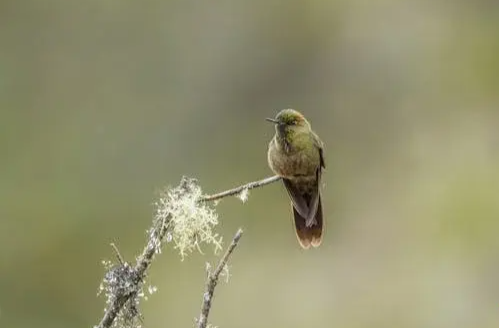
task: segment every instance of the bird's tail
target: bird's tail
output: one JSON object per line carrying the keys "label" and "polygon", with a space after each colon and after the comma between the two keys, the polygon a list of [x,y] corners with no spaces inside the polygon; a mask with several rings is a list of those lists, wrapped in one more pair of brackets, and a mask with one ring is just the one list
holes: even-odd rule
{"label": "bird's tail", "polygon": [[312,245],[313,247],[317,247],[322,243],[323,222],[322,209],[320,196],[319,195],[318,205],[314,220],[314,223],[310,226],[306,226],[306,218],[302,217],[293,206],[294,221],[297,238],[302,248],[307,249]]}

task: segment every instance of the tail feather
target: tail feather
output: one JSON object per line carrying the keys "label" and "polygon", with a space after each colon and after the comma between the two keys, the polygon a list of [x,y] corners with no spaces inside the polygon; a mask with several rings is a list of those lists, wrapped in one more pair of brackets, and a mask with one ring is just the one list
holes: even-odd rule
{"label": "tail feather", "polygon": [[317,212],[315,216],[316,225],[310,227],[312,237],[311,244],[314,248],[319,247],[322,241],[322,236],[324,223],[322,215],[322,210],[321,201],[319,197],[318,207],[317,208]]}
{"label": "tail feather", "polygon": [[306,226],[307,219],[300,215],[293,205],[293,210],[295,229],[298,240],[302,248],[307,249],[312,245],[313,247],[317,247],[321,244],[322,240],[323,222],[321,200],[319,195],[318,205],[314,220],[314,224],[310,226]]}

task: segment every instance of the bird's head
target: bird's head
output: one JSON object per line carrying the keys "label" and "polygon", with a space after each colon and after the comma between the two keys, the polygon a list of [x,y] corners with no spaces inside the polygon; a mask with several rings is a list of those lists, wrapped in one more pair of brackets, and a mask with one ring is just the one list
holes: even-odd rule
{"label": "bird's head", "polygon": [[266,120],[275,124],[276,132],[281,138],[287,139],[296,133],[305,132],[310,132],[310,124],[303,115],[299,112],[293,109],[283,109],[277,114],[275,118],[266,118]]}

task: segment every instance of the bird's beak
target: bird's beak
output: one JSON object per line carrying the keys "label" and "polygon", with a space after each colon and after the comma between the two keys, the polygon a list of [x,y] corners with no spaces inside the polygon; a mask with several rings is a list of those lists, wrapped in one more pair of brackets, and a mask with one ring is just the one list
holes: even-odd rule
{"label": "bird's beak", "polygon": [[280,123],[275,119],[271,118],[266,118],[265,120],[269,122],[271,122],[275,124],[276,124]]}

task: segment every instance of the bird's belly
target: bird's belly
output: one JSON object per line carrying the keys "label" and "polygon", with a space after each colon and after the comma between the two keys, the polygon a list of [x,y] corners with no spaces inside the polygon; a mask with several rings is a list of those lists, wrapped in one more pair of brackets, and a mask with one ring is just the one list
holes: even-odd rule
{"label": "bird's belly", "polygon": [[303,151],[299,151],[291,154],[281,152],[274,148],[270,148],[268,154],[268,161],[273,172],[282,177],[289,178],[295,178],[299,176],[307,177],[311,176],[315,177],[316,171],[320,164],[319,161],[319,153],[317,156],[313,156],[307,152]]}

